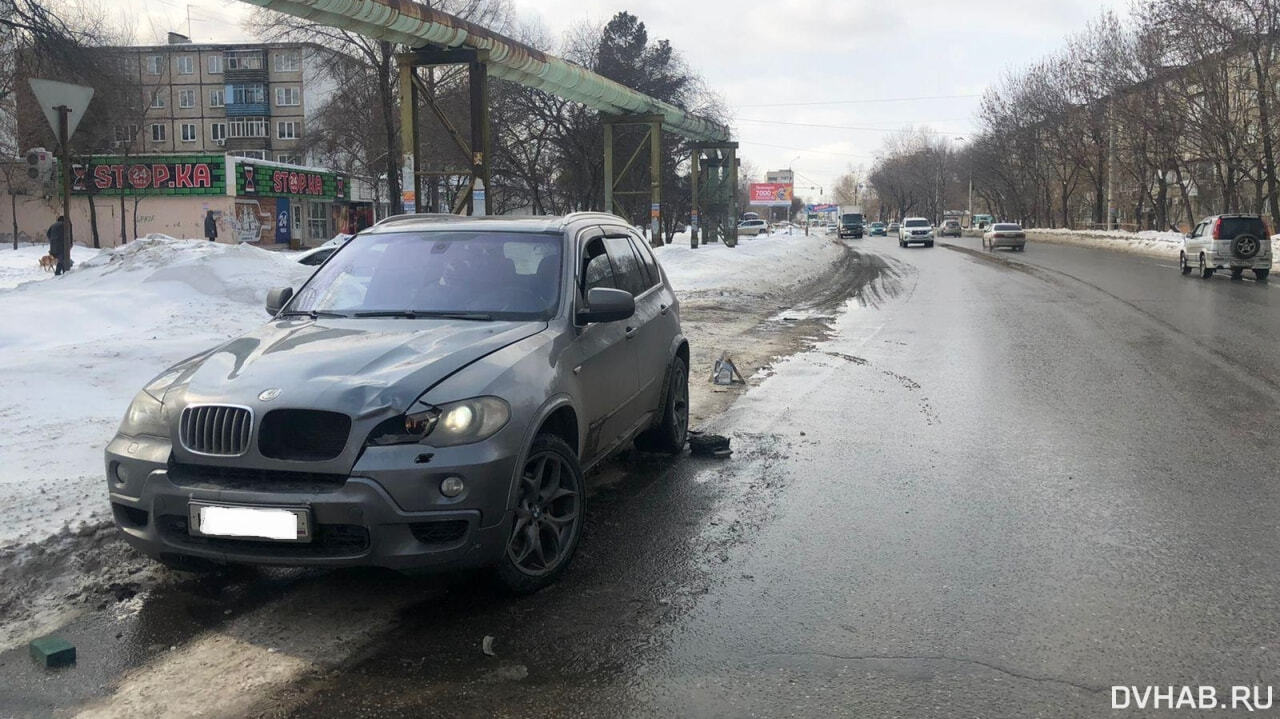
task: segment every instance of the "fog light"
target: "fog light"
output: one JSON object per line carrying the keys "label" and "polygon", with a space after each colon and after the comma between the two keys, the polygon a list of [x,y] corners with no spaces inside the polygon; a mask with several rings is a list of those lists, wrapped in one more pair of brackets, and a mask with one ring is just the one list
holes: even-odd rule
{"label": "fog light", "polygon": [[464,491],[464,483],[462,479],[458,477],[447,477],[441,482],[440,489],[442,495],[451,498],[458,496]]}
{"label": "fog light", "polygon": [[111,462],[111,475],[115,482],[120,485],[128,484],[128,473],[126,468],[118,462]]}

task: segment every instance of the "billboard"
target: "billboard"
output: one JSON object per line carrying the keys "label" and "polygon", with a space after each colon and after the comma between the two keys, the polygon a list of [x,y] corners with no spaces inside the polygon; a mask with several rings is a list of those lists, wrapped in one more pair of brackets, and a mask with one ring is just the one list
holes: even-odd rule
{"label": "billboard", "polygon": [[72,164],[72,193],[76,194],[186,196],[191,195],[225,195],[225,155],[197,155],[151,156],[133,157],[91,156],[86,164]]}
{"label": "billboard", "polygon": [[749,188],[749,200],[748,204],[760,206],[780,206],[789,207],[792,200],[793,185],[785,183],[750,183]]}
{"label": "billboard", "polygon": [[236,181],[236,193],[238,197],[296,197],[347,200],[346,176],[320,170],[308,170],[256,164],[250,161],[240,160]]}

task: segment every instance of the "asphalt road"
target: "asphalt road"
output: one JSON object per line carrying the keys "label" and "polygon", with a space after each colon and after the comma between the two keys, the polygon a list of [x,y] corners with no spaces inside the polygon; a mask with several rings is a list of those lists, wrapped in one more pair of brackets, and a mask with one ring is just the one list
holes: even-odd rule
{"label": "asphalt road", "polygon": [[1181,277],[1170,262],[1081,248],[1034,244],[1023,254],[983,252],[975,239],[948,240],[936,247],[901,249],[890,239],[851,240],[868,278],[834,322],[832,338],[783,362],[711,427],[735,438],[731,460],[630,458],[592,493],[581,554],[562,583],[529,599],[497,598],[466,579],[390,581],[381,593],[349,574],[300,578],[305,591],[377,604],[381,594],[423,593],[358,642],[354,656],[306,676],[258,706],[258,716],[334,716],[1079,717],[1112,714],[1113,686],[1213,685],[1224,700],[1233,686],[1280,686],[1280,489],[1280,412],[1280,285]]}
{"label": "asphalt road", "polygon": [[[527,601],[477,601],[465,589],[407,611],[400,626],[355,662],[298,687],[292,715],[427,716],[1090,716],[1111,713],[1112,686],[1214,685],[1225,700],[1232,685],[1278,685],[1280,560],[1277,508],[1280,288],[1245,280],[1182,278],[1171,264],[1135,256],[1037,243],[1024,253],[984,253],[973,238],[905,250],[880,237],[851,242],[870,264],[884,268],[875,302],[842,313],[831,341],[775,367],[776,375],[741,401],[717,426],[735,435],[738,453],[724,465],[697,460],[642,468],[597,499],[582,562],[561,586]],[[485,635],[495,637],[496,657],[479,651]]]}

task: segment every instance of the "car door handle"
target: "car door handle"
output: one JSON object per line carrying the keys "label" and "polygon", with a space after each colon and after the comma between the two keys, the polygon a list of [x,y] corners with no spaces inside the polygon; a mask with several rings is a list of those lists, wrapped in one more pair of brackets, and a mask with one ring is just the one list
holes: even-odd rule
{"label": "car door handle", "polygon": [[660,304],[660,314],[664,315],[668,314],[669,307],[665,304]]}
{"label": "car door handle", "polygon": [[631,340],[636,334],[638,329],[631,327],[626,327],[625,334],[626,339]]}

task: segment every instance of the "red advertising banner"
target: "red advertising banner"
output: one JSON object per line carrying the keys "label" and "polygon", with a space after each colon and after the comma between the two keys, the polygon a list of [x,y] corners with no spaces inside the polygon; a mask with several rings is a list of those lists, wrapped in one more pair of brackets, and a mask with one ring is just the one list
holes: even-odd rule
{"label": "red advertising banner", "polygon": [[790,206],[792,199],[793,185],[781,183],[750,183],[749,188],[749,204],[759,206]]}

